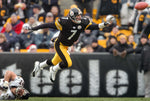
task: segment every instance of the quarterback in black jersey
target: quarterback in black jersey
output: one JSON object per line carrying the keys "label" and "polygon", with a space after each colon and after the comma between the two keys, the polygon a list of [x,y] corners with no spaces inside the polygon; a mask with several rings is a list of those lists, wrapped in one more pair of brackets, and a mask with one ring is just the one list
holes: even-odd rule
{"label": "quarterback in black jersey", "polygon": [[93,26],[92,22],[89,19],[85,17],[81,17],[82,12],[77,8],[74,8],[70,9],[68,17],[62,17],[55,21],[55,23],[48,23],[40,25],[36,27],[31,28],[31,30],[36,30],[44,28],[52,28],[60,30],[60,33],[58,37],[55,41],[54,45],[56,52],[53,58],[52,59],[48,59],[43,62],[36,61],[32,73],[33,78],[41,68],[42,69],[47,66],[51,66],[49,70],[50,70],[50,79],[53,83],[55,79],[55,76],[58,70],[61,69],[69,67],[73,66],[72,65],[72,61],[68,52],[67,51],[68,47],[72,45],[76,40],[77,42],[78,36],[79,38],[80,33],[87,29],[89,29],[91,30],[103,28],[111,23],[114,18],[113,16],[110,16],[106,18],[106,22],[98,24],[94,24]]}

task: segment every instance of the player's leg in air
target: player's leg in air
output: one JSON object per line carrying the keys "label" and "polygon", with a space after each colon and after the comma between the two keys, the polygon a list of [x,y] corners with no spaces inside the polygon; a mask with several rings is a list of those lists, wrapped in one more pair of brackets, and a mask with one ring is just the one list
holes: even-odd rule
{"label": "player's leg in air", "polygon": [[40,69],[43,69],[45,67],[50,66],[50,79],[53,83],[55,79],[55,76],[58,70],[63,69],[69,67],[73,66],[72,65],[72,61],[68,52],[67,51],[68,47],[63,45],[63,44],[60,43],[56,41],[55,46],[56,53],[55,54],[53,58],[54,59],[50,59],[46,60],[45,61],[40,63],[41,62],[36,61],[34,67],[32,74],[33,77],[36,76],[36,75]]}

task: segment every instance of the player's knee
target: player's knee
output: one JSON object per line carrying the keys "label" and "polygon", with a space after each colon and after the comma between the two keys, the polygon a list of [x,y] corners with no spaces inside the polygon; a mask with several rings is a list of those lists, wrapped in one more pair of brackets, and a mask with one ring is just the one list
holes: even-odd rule
{"label": "player's knee", "polygon": [[13,72],[8,70],[4,73],[7,74],[9,74]]}

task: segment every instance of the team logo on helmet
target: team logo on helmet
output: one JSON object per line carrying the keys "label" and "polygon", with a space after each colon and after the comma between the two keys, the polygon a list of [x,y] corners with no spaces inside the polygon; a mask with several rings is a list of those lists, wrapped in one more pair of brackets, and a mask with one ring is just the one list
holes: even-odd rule
{"label": "team logo on helmet", "polygon": [[72,11],[70,11],[70,16],[73,16],[74,14],[74,12]]}

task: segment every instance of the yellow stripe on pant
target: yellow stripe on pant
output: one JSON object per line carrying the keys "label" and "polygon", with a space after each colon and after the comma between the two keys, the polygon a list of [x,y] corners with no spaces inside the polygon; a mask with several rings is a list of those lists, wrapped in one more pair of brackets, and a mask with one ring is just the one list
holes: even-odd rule
{"label": "yellow stripe on pant", "polygon": [[68,52],[67,53],[68,47],[69,46],[64,46],[60,41],[59,43],[57,39],[55,42],[55,46],[54,44],[56,52],[52,60],[53,65],[57,65],[58,63],[63,62],[63,64],[67,65],[65,66],[67,67],[71,67],[72,65],[72,61],[70,56]]}

